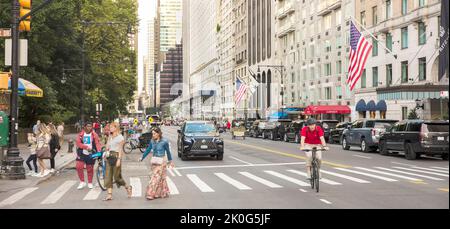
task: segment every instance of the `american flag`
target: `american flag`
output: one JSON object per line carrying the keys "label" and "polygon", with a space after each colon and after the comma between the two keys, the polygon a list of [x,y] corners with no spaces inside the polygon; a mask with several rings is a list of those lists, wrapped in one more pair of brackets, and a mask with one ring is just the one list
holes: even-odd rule
{"label": "american flag", "polygon": [[350,44],[351,48],[350,53],[350,62],[348,70],[348,75],[347,84],[349,84],[350,89],[352,92],[356,84],[359,80],[363,72],[368,56],[371,51],[373,46],[364,38],[353,23],[351,21],[350,36]]}
{"label": "american flag", "polygon": [[238,105],[244,96],[247,90],[248,90],[248,86],[242,82],[239,78],[236,78],[236,85],[237,91],[235,95],[235,101],[236,105]]}

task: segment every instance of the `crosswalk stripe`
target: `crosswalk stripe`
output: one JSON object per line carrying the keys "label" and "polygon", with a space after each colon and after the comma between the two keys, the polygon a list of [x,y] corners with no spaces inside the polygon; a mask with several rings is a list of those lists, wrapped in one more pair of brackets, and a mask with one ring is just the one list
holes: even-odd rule
{"label": "crosswalk stripe", "polygon": [[223,173],[213,173],[217,176],[226,182],[230,184],[240,190],[251,190],[253,189],[236,180],[230,177]]}
{"label": "crosswalk stripe", "polygon": [[133,192],[132,193],[132,197],[141,197],[142,195],[142,184],[140,178],[135,177],[131,177],[130,180],[130,184],[132,187]]}
{"label": "crosswalk stripe", "polygon": [[33,187],[31,188],[26,188],[23,190],[13,195],[6,199],[1,202],[0,203],[0,208],[5,207],[3,206],[11,205],[22,199],[26,196],[38,189],[37,187]]}
{"label": "crosswalk stripe", "polygon": [[70,180],[65,182],[61,185],[53,192],[43,201],[42,200],[41,204],[53,204],[57,202],[66,192],[70,190],[71,187],[77,183],[77,181]]}
{"label": "crosswalk stripe", "polygon": [[171,177],[168,177],[166,178],[169,189],[171,195],[178,195],[179,193],[179,192],[175,184],[170,178]]}
{"label": "crosswalk stripe", "polygon": [[375,167],[375,168],[388,171],[404,174],[420,177],[431,179],[432,180],[441,181],[444,179],[432,177],[424,175],[412,173],[398,170],[394,169],[390,169],[382,167]]}
{"label": "crosswalk stripe", "polygon": [[82,199],[85,200],[94,200],[98,199],[98,198],[102,192],[101,188],[97,187],[96,187],[92,189],[88,192],[88,194]]}
{"label": "crosswalk stripe", "polygon": [[416,169],[420,169],[430,171],[443,173],[445,174],[449,174],[449,171],[445,171],[441,170],[433,169],[421,167],[419,167],[416,166],[412,168]]}
{"label": "crosswalk stripe", "polygon": [[258,182],[267,186],[271,188],[281,188],[283,187],[279,185],[267,180],[256,176],[250,173],[246,172],[239,172],[240,174]]}
{"label": "crosswalk stripe", "polygon": [[179,169],[173,168],[173,170],[176,174],[178,176],[182,176],[182,174],[177,170]]}
{"label": "crosswalk stripe", "polygon": [[418,172],[422,173],[435,175],[440,176],[449,177],[449,175],[438,173],[426,171],[415,169],[400,167],[393,167],[395,168],[405,170]]}
{"label": "crosswalk stripe", "polygon": [[374,178],[384,180],[389,182],[393,182],[398,180],[393,179],[380,176],[375,175],[353,170],[341,168],[335,168],[335,169],[347,172],[352,173],[363,175]]}
{"label": "crosswalk stripe", "polygon": [[285,175],[274,171],[263,171],[265,172],[272,175],[288,181],[296,184],[300,186],[303,186],[306,187],[311,185],[307,183],[291,177]]}
{"label": "crosswalk stripe", "polygon": [[321,172],[327,174],[342,178],[353,181],[359,183],[370,183],[372,182],[361,179],[345,175],[341,174],[328,171],[321,169]]}
{"label": "crosswalk stripe", "polygon": [[185,175],[193,182],[195,186],[196,185],[199,190],[203,192],[215,192],[215,191],[199,178],[197,175],[193,174],[187,174],[189,175]]}
{"label": "crosswalk stripe", "polygon": [[449,168],[441,167],[431,167],[437,169],[441,169],[447,171],[449,170]]}
{"label": "crosswalk stripe", "polygon": [[[320,179],[320,181],[321,182],[332,185],[341,185],[343,184],[327,179],[324,178]],[[297,174],[302,176],[307,177],[307,173],[302,172],[297,170],[286,170],[292,173]]]}
{"label": "crosswalk stripe", "polygon": [[371,172],[385,175],[396,177],[412,181],[422,181],[422,180],[415,178],[405,176],[391,173],[387,172],[380,171],[366,168],[358,167],[354,167],[361,170],[362,170]]}
{"label": "crosswalk stripe", "polygon": [[172,177],[175,177],[175,175],[173,171],[171,170],[173,169],[167,169]]}

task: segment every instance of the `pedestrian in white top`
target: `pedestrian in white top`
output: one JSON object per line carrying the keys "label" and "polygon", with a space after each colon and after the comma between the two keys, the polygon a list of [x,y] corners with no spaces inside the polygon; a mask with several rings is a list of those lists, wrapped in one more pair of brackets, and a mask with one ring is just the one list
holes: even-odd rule
{"label": "pedestrian in white top", "polygon": [[[36,150],[37,140],[33,133],[28,133],[27,136],[28,144],[28,148],[30,152],[30,154],[27,160],[26,159],[26,164],[30,171],[25,175],[34,176],[38,175],[38,171],[37,160]],[[33,162],[34,170],[33,169],[30,163],[31,162]]]}
{"label": "pedestrian in white top", "polygon": [[62,147],[64,140],[64,122],[61,122],[60,126],[59,124],[57,128],[57,129],[59,140],[60,147],[61,145]]}

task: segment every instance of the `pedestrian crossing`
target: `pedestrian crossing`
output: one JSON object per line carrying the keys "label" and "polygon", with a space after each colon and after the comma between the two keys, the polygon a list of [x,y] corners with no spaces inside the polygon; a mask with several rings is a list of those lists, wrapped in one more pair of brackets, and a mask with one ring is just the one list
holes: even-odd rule
{"label": "pedestrian crossing", "polygon": [[[284,168],[285,169],[243,171],[229,170],[218,172],[187,173],[183,176],[173,170],[167,177],[167,184],[171,195],[176,196],[199,191],[204,194],[220,192],[231,189],[236,191],[251,192],[257,190],[290,189],[295,189],[300,188],[304,193],[310,187],[310,183],[306,180],[307,174],[304,170],[300,170]],[[448,171],[441,167],[432,167],[428,168],[416,166],[410,167],[404,167],[398,166],[386,167],[376,166],[368,168],[356,166],[349,168],[333,168],[321,169],[322,176],[325,177],[319,181],[325,185],[336,186],[343,186],[351,184],[362,185],[369,185],[378,182],[420,182],[427,181],[442,182],[448,187]],[[77,180],[68,180],[52,189],[51,193],[43,194],[39,201],[40,205],[51,206],[65,200],[67,196],[82,194],[81,201],[98,201],[103,192],[99,187],[89,190],[76,190]],[[0,209],[13,206],[31,197],[36,198],[34,194],[39,192],[40,187],[31,187],[19,191],[4,199],[0,199]],[[149,181],[149,177],[129,177],[129,183],[133,188],[133,198],[141,198],[145,196],[146,185]]]}

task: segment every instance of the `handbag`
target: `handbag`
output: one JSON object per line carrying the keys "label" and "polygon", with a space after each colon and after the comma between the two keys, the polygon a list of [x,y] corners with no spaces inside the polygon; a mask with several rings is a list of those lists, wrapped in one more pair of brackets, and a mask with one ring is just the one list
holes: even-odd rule
{"label": "handbag", "polygon": [[52,158],[51,155],[50,149],[48,145],[46,144],[44,144],[43,147],[42,147],[36,151],[36,154],[39,159],[50,159]]}
{"label": "handbag", "polygon": [[163,157],[159,157],[153,156],[151,160],[151,164],[160,165],[164,164],[163,163],[163,159],[164,159]]}

